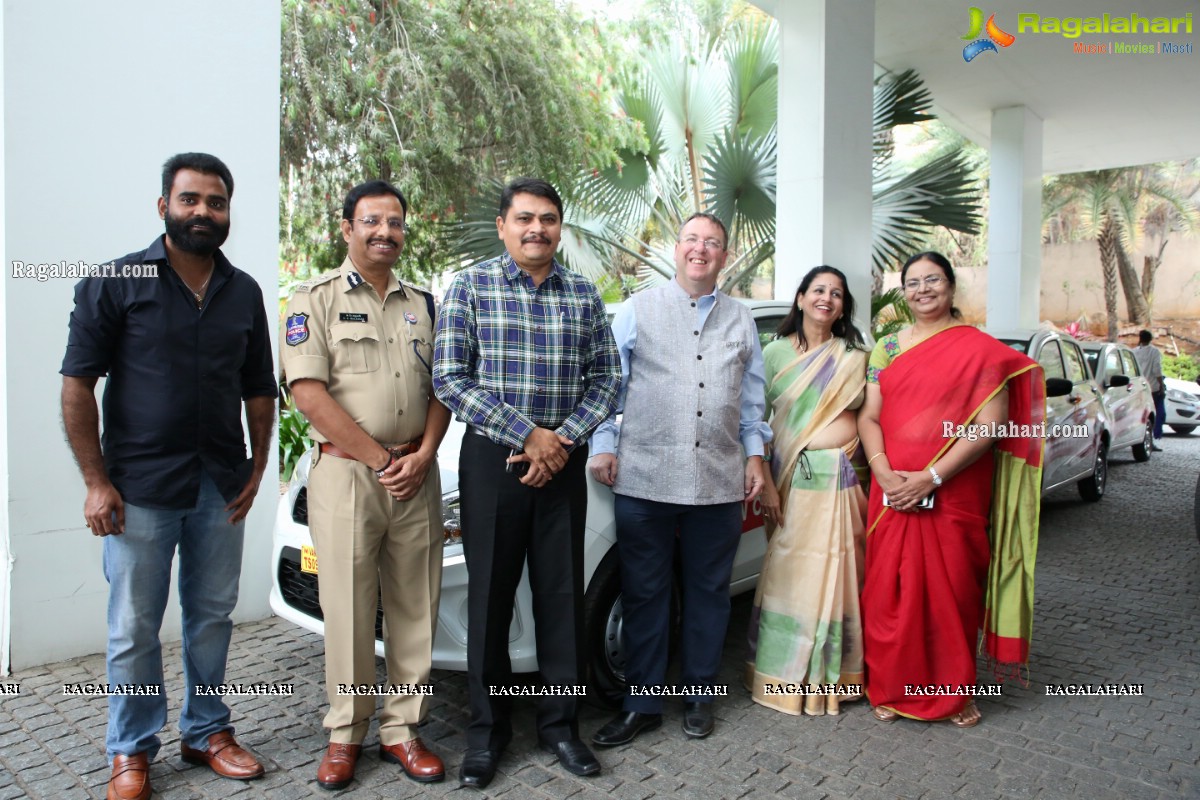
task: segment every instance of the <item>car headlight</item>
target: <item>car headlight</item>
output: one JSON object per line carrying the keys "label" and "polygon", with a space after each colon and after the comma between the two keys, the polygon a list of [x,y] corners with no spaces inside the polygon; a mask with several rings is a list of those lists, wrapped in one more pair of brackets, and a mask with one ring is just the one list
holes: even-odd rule
{"label": "car headlight", "polygon": [[462,537],[460,514],[460,504],[458,492],[446,495],[442,499],[442,511],[444,530],[444,546],[449,546],[461,543]]}
{"label": "car headlight", "polygon": [[1185,403],[1196,403],[1200,402],[1200,397],[1181,390],[1172,388],[1167,390],[1167,398],[1176,402]]}

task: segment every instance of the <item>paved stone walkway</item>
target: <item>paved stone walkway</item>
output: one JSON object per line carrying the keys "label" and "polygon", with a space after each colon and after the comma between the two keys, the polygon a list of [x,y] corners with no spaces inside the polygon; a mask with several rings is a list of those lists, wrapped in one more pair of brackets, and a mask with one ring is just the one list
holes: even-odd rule
{"label": "paved stone walkway", "polygon": [[[739,657],[749,609],[749,596],[737,598],[724,668],[731,694],[718,705],[718,729],[708,740],[687,741],[680,731],[680,709],[669,706],[665,725],[626,748],[599,752],[605,772],[582,780],[565,773],[534,745],[532,706],[518,700],[515,739],[487,796],[518,799],[777,798],[1034,798],[1143,799],[1200,797],[1200,632],[1200,548],[1193,525],[1192,504],[1200,460],[1200,436],[1167,436],[1166,449],[1147,464],[1135,464],[1126,449],[1113,458],[1109,495],[1099,504],[1082,503],[1073,488],[1060,490],[1043,503],[1031,687],[1004,685],[1003,697],[982,699],[983,724],[971,730],[914,722],[878,723],[863,703],[847,705],[839,717],[794,718],[754,705],[738,683]],[[246,785],[181,762],[176,725],[181,691],[178,644],[165,649],[172,700],[162,753],[152,766],[152,779],[159,798],[299,798],[332,796],[315,785],[315,770],[327,740],[320,725],[323,701],[321,640],[277,619],[236,628],[228,680],[295,684],[293,698],[234,698],[234,719],[240,741],[261,755],[268,775]],[[21,685],[19,695],[0,696],[0,800],[22,797],[68,800],[104,797],[108,771],[104,758],[105,700],[62,696],[63,683],[103,682],[104,658],[92,656],[24,671],[2,681]],[[431,786],[414,784],[368,749],[353,785],[340,794],[365,800],[432,796],[483,797],[458,787],[454,779],[464,746],[465,676],[439,670],[424,739],[445,758],[452,780]],[[1046,684],[1143,683],[1143,697],[1046,697]],[[589,737],[609,714],[587,706],[581,718],[581,731]]]}

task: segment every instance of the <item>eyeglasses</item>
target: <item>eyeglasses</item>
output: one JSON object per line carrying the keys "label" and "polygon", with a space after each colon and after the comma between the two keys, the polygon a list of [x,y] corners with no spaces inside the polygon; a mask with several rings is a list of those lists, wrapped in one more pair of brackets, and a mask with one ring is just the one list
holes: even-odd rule
{"label": "eyeglasses", "polygon": [[391,231],[407,233],[409,229],[405,221],[399,218],[389,218],[383,221],[379,217],[370,216],[354,219],[368,228],[375,228],[385,221],[387,226]]}
{"label": "eyeglasses", "polygon": [[927,289],[936,289],[948,280],[942,276],[932,275],[927,276],[923,279],[914,279],[905,282],[903,286],[906,292],[914,292],[919,290],[923,284]]}
{"label": "eyeglasses", "polygon": [[700,244],[707,250],[720,250],[724,249],[724,243],[715,239],[707,239],[701,240],[698,236],[690,235],[679,240],[681,244],[690,247]]}

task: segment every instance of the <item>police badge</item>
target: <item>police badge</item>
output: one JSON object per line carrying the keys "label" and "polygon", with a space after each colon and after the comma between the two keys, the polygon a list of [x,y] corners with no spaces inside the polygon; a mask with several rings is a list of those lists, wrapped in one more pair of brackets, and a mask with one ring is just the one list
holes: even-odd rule
{"label": "police badge", "polygon": [[285,341],[290,346],[296,346],[306,341],[309,337],[309,331],[307,325],[309,315],[298,313],[287,317],[285,325]]}

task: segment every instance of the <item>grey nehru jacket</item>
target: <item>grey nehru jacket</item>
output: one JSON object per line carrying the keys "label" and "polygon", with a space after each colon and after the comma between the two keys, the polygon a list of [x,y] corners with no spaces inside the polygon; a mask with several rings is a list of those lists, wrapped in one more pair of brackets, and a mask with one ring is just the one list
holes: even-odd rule
{"label": "grey nehru jacket", "polygon": [[701,329],[697,329],[699,315],[695,304],[674,280],[664,285],[633,295],[636,320],[636,343],[630,369],[617,453],[619,468],[614,486],[615,493],[654,501],[692,505],[707,505],[744,500],[745,454],[739,437],[740,397],[744,372],[751,360],[753,343],[746,340],[747,332],[755,330],[749,309],[720,292]]}

